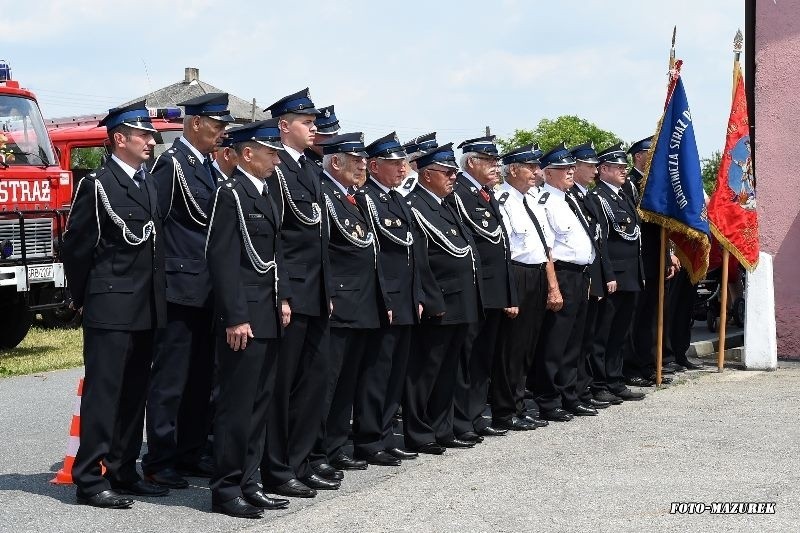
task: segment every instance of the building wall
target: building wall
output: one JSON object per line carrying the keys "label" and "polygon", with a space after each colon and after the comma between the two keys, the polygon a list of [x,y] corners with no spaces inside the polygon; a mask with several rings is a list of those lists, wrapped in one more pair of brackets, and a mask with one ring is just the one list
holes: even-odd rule
{"label": "building wall", "polygon": [[774,255],[774,272],[778,356],[800,357],[800,0],[756,1],[755,16],[755,162],[761,250]]}

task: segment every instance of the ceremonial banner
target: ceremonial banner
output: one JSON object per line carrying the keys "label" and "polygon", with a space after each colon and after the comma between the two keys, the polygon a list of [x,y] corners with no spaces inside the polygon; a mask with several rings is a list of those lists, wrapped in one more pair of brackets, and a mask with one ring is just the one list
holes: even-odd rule
{"label": "ceremonial banner", "polygon": [[716,190],[712,195],[708,207],[708,216],[712,232],[724,248],[737,258],[748,271],[752,271],[757,265],[759,253],[758,226],[754,177],[752,161],[746,97],[742,75],[737,64],[732,106],[727,131],[725,147],[719,167]]}
{"label": "ceremonial banner", "polygon": [[669,90],[667,104],[650,150],[642,184],[642,193],[639,207],[643,220],[665,227],[676,248],[676,252],[694,284],[703,278],[707,272],[710,246],[708,234],[709,230],[704,198],[700,164],[692,123],[692,118],[683,84],[679,74],[680,61]]}

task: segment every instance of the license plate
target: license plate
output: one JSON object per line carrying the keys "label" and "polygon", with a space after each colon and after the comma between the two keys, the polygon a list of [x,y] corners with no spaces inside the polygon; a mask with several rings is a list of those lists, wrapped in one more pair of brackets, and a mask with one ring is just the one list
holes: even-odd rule
{"label": "license plate", "polygon": [[33,282],[46,280],[48,281],[53,280],[53,265],[42,265],[38,266],[32,266],[28,267],[28,278],[29,282]]}

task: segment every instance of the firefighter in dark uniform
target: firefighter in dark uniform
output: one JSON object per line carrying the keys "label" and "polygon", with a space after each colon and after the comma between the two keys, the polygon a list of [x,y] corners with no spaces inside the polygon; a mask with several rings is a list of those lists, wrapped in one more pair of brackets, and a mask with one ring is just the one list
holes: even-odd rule
{"label": "firefighter in dark uniform", "polygon": [[559,288],[563,298],[563,306],[557,311],[548,311],[543,322],[542,331],[537,348],[537,365],[535,375],[535,399],[543,419],[553,421],[569,421],[574,416],[597,415],[597,409],[580,402],[577,396],[578,365],[581,361],[580,352],[588,302],[589,286],[589,268],[597,254],[595,238],[596,228],[590,227],[574,198],[568,192],[574,185],[573,177],[576,160],[563,143],[542,156],[541,165],[545,175],[545,183],[538,201],[545,213],[545,219],[554,238],[551,252]]}
{"label": "firefighter in dark uniform", "polygon": [[156,334],[156,347],[147,405],[147,430],[148,452],[142,457],[142,468],[147,479],[169,488],[186,488],[188,483],[177,470],[189,475],[210,476],[214,465],[210,457],[202,455],[211,423],[209,406],[214,364],[211,285],[204,256],[207,224],[218,176],[212,167],[211,156],[221,145],[226,125],[234,120],[227,109],[228,95],[224,93],[208,93],[181,103],[185,110],[183,134],[154,162],[153,172],[164,219],[163,241],[165,246],[167,289],[167,326]]}
{"label": "firefighter in dark uniform", "polygon": [[326,424],[326,453],[332,465],[351,465],[364,463],[359,459],[354,459],[344,450],[351,432],[350,422],[352,416],[352,432],[355,449],[375,464],[384,464],[385,452],[365,453],[360,444],[379,438],[381,433],[382,409],[387,377],[391,369],[387,361],[379,358],[380,326],[391,324],[392,316],[389,299],[385,297],[380,265],[377,260],[378,245],[371,218],[366,210],[361,208],[352,191],[366,173],[366,154],[362,133],[348,133],[334,136],[323,142],[323,166],[322,185],[324,201],[331,230],[329,249],[334,290],[329,349],[330,369],[327,393],[331,401]]}
{"label": "firefighter in dark uniform", "polygon": [[419,321],[422,309],[421,284],[414,253],[411,216],[408,206],[395,188],[401,184],[407,169],[406,154],[394,132],[376,140],[366,147],[369,176],[363,188],[364,194],[355,194],[363,211],[369,214],[379,245],[379,259],[385,282],[386,292],[392,303],[392,323],[383,326],[380,332],[380,347],[375,367],[367,370],[364,380],[373,392],[367,397],[381,414],[378,425],[368,434],[362,424],[354,442],[356,454],[371,464],[397,466],[402,459],[414,459],[418,454],[403,449],[396,441],[393,431],[393,418],[402,402],[413,328]]}
{"label": "firefighter in dark uniform", "polygon": [[319,143],[323,142],[340,131],[340,125],[335,113],[334,106],[332,105],[318,109],[318,114],[314,122],[316,129],[314,144],[304,150],[304,154],[309,160],[313,162],[322,170],[322,147]]}
{"label": "firefighter in dark uniform", "polygon": [[594,398],[604,402],[619,403],[625,400],[642,400],[645,394],[629,390],[624,384],[622,350],[635,309],[636,294],[641,290],[643,281],[640,246],[640,219],[631,195],[622,189],[626,181],[627,157],[618,143],[598,153],[599,178],[596,186],[590,193],[592,202],[597,204],[603,215],[600,221],[602,231],[607,237],[608,257],[613,269],[612,276],[606,280],[606,291],[599,304],[594,346],[592,352],[592,365],[593,381],[591,387]]}
{"label": "firefighter in dark uniform", "polygon": [[[157,192],[152,176],[142,166],[153,153],[155,131],[143,101],[113,110],[99,123],[107,128],[112,155],[103,167],[79,181],[67,223],[62,252],[66,276],[74,299],[73,307],[82,311],[85,375],[81,405],[80,444],[72,471],[79,503],[108,508],[129,508],[134,501],[122,495],[164,496],[169,490],[141,479],[135,467],[141,446],[147,385],[153,353],[154,331],[166,323],[163,237]],[[107,471],[101,473],[101,461]]]}
{"label": "firefighter in dark uniform", "polygon": [[499,156],[493,135],[464,141],[458,146],[462,151],[461,170],[457,175],[453,194],[445,198],[451,208],[458,213],[476,245],[481,267],[484,319],[471,324],[460,354],[454,405],[454,429],[456,437],[464,441],[479,442],[486,436],[504,435],[506,431],[494,429],[482,415],[486,407],[492,362],[496,354],[497,337],[503,314],[514,319],[518,314],[516,285],[511,270],[508,238],[502,223],[499,205],[493,194],[493,188],[499,181]]}
{"label": "firefighter in dark uniform", "polygon": [[328,345],[331,285],[328,263],[328,230],[319,180],[319,168],[302,153],[314,143],[316,128],[314,121],[318,114],[306,89],[282,98],[266,109],[279,120],[282,142],[286,150],[279,154],[281,161],[274,176],[269,179],[282,222],[281,236],[288,278],[287,296],[294,314],[281,342],[275,393],[270,408],[266,446],[261,468],[262,480],[269,491],[286,496],[314,497],[318,488],[327,488],[329,484],[319,481],[317,476],[337,481],[343,477],[342,472],[331,467],[327,462],[322,444],[327,406],[320,401],[319,394],[328,385]]}
{"label": "firefighter in dark uniform", "polygon": [[238,163],[235,151],[232,146],[230,133],[232,132],[232,129],[228,129],[225,136],[222,141],[220,147],[217,151],[212,166],[216,173],[217,185],[227,180],[231,175]]}
{"label": "firefighter in dark uniform", "polygon": [[595,332],[599,302],[607,289],[616,287],[616,281],[606,283],[605,279],[613,278],[613,269],[609,260],[605,236],[599,223],[603,216],[598,204],[592,201],[589,191],[594,184],[599,161],[593,143],[589,142],[571,148],[571,153],[576,160],[576,167],[573,177],[574,185],[568,192],[579,208],[590,230],[594,232],[593,236],[598,252],[589,268],[590,289],[577,372],[577,396],[580,403],[598,409],[607,408],[611,403],[597,400],[591,394],[591,383],[592,379],[590,361]]}
{"label": "firefighter in dark uniform", "polygon": [[416,160],[419,174],[419,184],[407,198],[415,223],[415,255],[420,258],[419,263],[423,295],[423,311],[421,323],[416,330],[407,372],[406,397],[402,408],[406,446],[415,451],[431,454],[441,454],[448,448],[472,447],[475,443],[456,439],[453,429],[453,400],[459,355],[470,325],[483,317],[479,286],[479,259],[473,249],[469,232],[462,224],[459,216],[444,199],[453,189],[458,168],[452,148],[452,142],[426,153]]}
{"label": "firefighter in dark uniform", "polygon": [[265,440],[267,410],[274,383],[281,331],[291,321],[291,309],[282,292],[286,280],[280,238],[280,215],[272,199],[273,190],[265,182],[274,171],[282,147],[276,118],[244,126],[232,133],[232,143],[240,162],[231,177],[215,192],[208,225],[208,235],[205,252],[214,292],[219,391],[214,422],[214,447],[215,469],[210,482],[213,511],[239,517],[259,518],[265,509],[279,509],[288,506],[288,500],[268,498],[257,484],[257,474]]}

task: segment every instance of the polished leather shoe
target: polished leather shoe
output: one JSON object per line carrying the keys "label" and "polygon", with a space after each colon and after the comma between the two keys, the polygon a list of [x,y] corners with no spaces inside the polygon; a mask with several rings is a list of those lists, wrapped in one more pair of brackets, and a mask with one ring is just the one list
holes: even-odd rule
{"label": "polished leather shoe", "polygon": [[702,363],[695,363],[687,359],[687,360],[682,361],[678,361],[677,364],[688,370],[696,370],[704,368]]}
{"label": "polished leather shoe", "polygon": [[552,408],[554,409],[541,410],[540,415],[543,419],[551,421],[563,422],[567,422],[573,419],[573,415],[567,411],[561,408]]}
{"label": "polished leather shoe", "polygon": [[342,452],[329,463],[335,468],[342,470],[363,470],[367,469],[367,462],[362,460],[355,459]]}
{"label": "polished leather shoe", "polygon": [[496,428],[492,426],[487,426],[477,431],[479,435],[484,437],[505,436],[509,430],[505,429]]}
{"label": "polished leather shoe", "polygon": [[344,472],[340,470],[336,469],[330,465],[326,463],[322,463],[312,467],[312,471],[320,477],[328,480],[337,481],[341,481],[344,477]]}
{"label": "polished leather shoe", "polygon": [[648,379],[637,376],[632,377],[625,378],[625,384],[629,386],[646,387],[651,387],[655,385],[655,383]]}
{"label": "polished leather shoe", "polygon": [[494,419],[492,423],[494,427],[507,430],[516,431],[527,431],[537,429],[534,424],[516,416],[514,416],[509,419]]}
{"label": "polished leather shoe", "polygon": [[469,431],[464,433],[463,433],[456,436],[457,439],[468,442],[472,442],[476,444],[483,442],[484,438],[476,433]]}
{"label": "polished leather shoe", "polygon": [[636,392],[632,391],[628,389],[623,389],[623,390],[613,393],[624,401],[638,401],[644,399],[646,393]]}
{"label": "polished leather shoe", "polygon": [[617,395],[608,391],[604,390],[593,394],[595,400],[609,403],[613,405],[618,405],[623,403],[623,399]]}
{"label": "polished leather shoe", "polygon": [[254,506],[249,503],[242,497],[236,497],[234,499],[218,503],[212,503],[212,511],[216,513],[226,514],[226,515],[239,518],[248,518],[252,519],[261,518],[263,514],[263,509]]}
{"label": "polished leather shoe", "polygon": [[671,362],[670,363],[664,364],[662,367],[662,373],[671,374],[675,374],[677,365],[675,363]]}
{"label": "polished leather shoe", "polygon": [[265,487],[265,491],[287,497],[293,497],[312,498],[317,495],[317,491],[307,486],[298,479],[292,479],[280,485]]}
{"label": "polished leather shoe", "polygon": [[171,468],[167,468],[151,474],[146,474],[143,478],[152,483],[164,487],[176,489],[182,489],[188,487],[189,484],[187,480],[182,477],[177,471]]}
{"label": "polished leather shoe", "polygon": [[441,455],[445,452],[445,448],[439,444],[434,442],[429,443],[425,443],[419,446],[415,449],[420,453],[436,455]]}
{"label": "polished leather shoe", "polygon": [[324,479],[316,474],[311,474],[311,475],[301,480],[302,483],[311,489],[318,490],[338,490],[340,487],[340,481]]}
{"label": "polished leather shoe", "polygon": [[143,479],[140,479],[135,482],[129,483],[110,482],[112,489],[119,494],[130,494],[140,496],[159,497],[166,496],[169,492],[168,488]]}
{"label": "polished leather shoe", "polygon": [[410,451],[394,447],[396,448],[391,448],[384,450],[389,454],[400,460],[407,460],[414,459],[418,457],[418,453]]}
{"label": "polished leather shoe", "polygon": [[[662,373],[661,380],[661,384],[663,385],[667,385],[672,383],[673,382],[673,378],[667,375],[663,374]],[[649,379],[653,382],[653,385],[655,385],[656,379],[656,374],[652,374]]]}
{"label": "polished leather shoe", "polygon": [[586,405],[582,404],[578,404],[567,410],[575,416],[597,416],[598,412],[596,408]]}
{"label": "polished leather shoe", "polygon": [[78,491],[76,495],[77,503],[84,505],[88,505],[101,508],[116,509],[124,509],[129,508],[135,503],[133,499],[122,496],[113,490],[107,490],[88,496],[84,495]]}
{"label": "polished leather shoe", "polygon": [[380,466],[401,466],[401,460],[390,454],[382,450],[363,457],[368,464]]}
{"label": "polished leather shoe", "polygon": [[252,494],[248,494],[244,495],[244,499],[251,505],[260,509],[277,510],[286,508],[289,504],[289,500],[278,498],[272,498],[268,496],[262,491],[258,491]]}
{"label": "polished leather shoe", "polygon": [[177,474],[184,476],[192,477],[209,478],[213,475],[215,466],[214,463],[213,458],[209,456],[203,456],[197,463],[189,464],[180,464],[176,465]]}
{"label": "polished leather shoe", "polygon": [[528,423],[533,425],[534,429],[548,426],[549,422],[546,420],[540,419],[530,415],[526,415],[522,417],[521,416],[521,420]]}
{"label": "polished leather shoe", "polygon": [[601,401],[595,398],[591,398],[588,402],[587,405],[588,405],[597,409],[603,409],[608,408],[611,404],[611,402],[603,401]]}
{"label": "polished leather shoe", "polygon": [[471,448],[475,446],[475,442],[469,442],[461,440],[456,438],[446,439],[441,441],[437,441],[440,445],[446,448]]}

